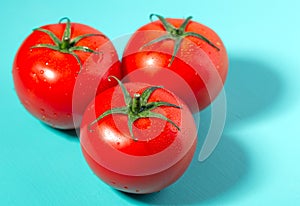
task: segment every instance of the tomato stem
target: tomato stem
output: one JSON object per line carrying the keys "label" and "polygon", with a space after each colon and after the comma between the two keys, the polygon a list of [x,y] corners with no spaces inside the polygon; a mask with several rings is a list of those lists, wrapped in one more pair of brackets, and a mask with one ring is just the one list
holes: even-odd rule
{"label": "tomato stem", "polygon": [[141,110],[141,95],[137,93],[135,93],[132,99],[132,102],[131,109],[134,114],[138,114]]}
{"label": "tomato stem", "polygon": [[64,37],[61,43],[60,44],[60,49],[63,50],[67,50],[71,47],[70,43],[70,39],[68,37]]}
{"label": "tomato stem", "polygon": [[152,93],[156,90],[162,88],[161,86],[153,86],[146,89],[140,94],[135,93],[132,98],[129,93],[121,81],[117,78],[113,76],[109,76],[109,82],[110,78],[114,78],[118,83],[121,88],[124,97],[125,105],[124,107],[113,108],[104,112],[97,118],[88,125],[88,130],[91,132],[95,131],[91,129],[91,127],[105,117],[112,114],[122,114],[128,116],[128,126],[130,135],[134,141],[139,140],[134,136],[133,131],[133,123],[137,120],[141,118],[158,118],[170,123],[180,131],[180,127],[171,120],[165,116],[159,113],[155,113],[150,111],[158,107],[164,106],[178,108],[176,109],[181,109],[181,107],[177,105],[166,102],[160,102],[162,101],[154,102],[147,102]]}
{"label": "tomato stem", "polygon": [[100,52],[93,50],[88,47],[84,46],[76,46],[77,43],[82,39],[94,36],[100,36],[104,37],[104,35],[102,34],[86,34],[75,37],[71,40],[71,22],[69,18],[65,17],[61,19],[60,19],[59,23],[62,23],[62,21],[66,20],[66,26],[62,37],[61,40],[51,31],[46,29],[41,28],[37,28],[32,31],[37,31],[42,32],[49,36],[52,40],[54,43],[54,45],[50,44],[38,44],[34,46],[31,47],[31,49],[38,48],[45,48],[61,52],[62,53],[66,53],[71,55],[75,58],[79,65],[81,71],[82,65],[82,64],[79,57],[74,51],[79,51],[93,53],[99,54]]}
{"label": "tomato stem", "polygon": [[153,16],[157,17],[167,32],[168,33],[164,35],[152,40],[144,45],[140,48],[141,50],[151,45],[162,41],[169,40],[173,40],[174,42],[174,48],[172,56],[168,65],[169,68],[175,59],[177,52],[178,52],[183,39],[189,36],[192,36],[201,39],[214,48],[219,51],[220,49],[204,36],[200,34],[193,32],[188,32],[187,33],[186,28],[188,24],[192,18],[192,16],[190,16],[184,20],[184,22],[177,28],[171,24],[163,17],[159,15],[155,14],[151,14],[150,17],[151,22],[152,21]]}

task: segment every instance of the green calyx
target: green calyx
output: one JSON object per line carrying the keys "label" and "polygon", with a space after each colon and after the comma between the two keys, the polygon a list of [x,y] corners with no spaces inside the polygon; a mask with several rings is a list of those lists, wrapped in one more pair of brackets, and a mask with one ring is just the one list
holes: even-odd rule
{"label": "green calyx", "polygon": [[173,25],[168,22],[167,22],[165,18],[159,15],[155,14],[151,14],[150,17],[151,22],[153,20],[153,16],[157,17],[161,22],[163,26],[167,32],[167,34],[157,38],[147,43],[140,48],[142,49],[153,44],[166,40],[173,40],[175,43],[173,52],[172,57],[168,66],[171,66],[180,47],[182,40],[186,37],[191,36],[196,37],[204,41],[214,48],[218,50],[219,51],[220,49],[212,43],[212,42],[202,35],[194,32],[189,32],[185,31],[188,24],[192,18],[191,16],[185,19],[185,21],[181,24],[179,28],[174,27]]}
{"label": "green calyx", "polygon": [[78,56],[75,52],[75,51],[79,51],[93,53],[97,54],[101,53],[84,46],[76,46],[77,43],[83,39],[88,37],[97,36],[104,36],[101,34],[84,34],[71,39],[71,22],[69,18],[65,17],[61,19],[60,19],[59,23],[61,23],[66,20],[66,25],[62,38],[60,39],[52,32],[49,30],[41,28],[37,28],[32,31],[38,31],[42,32],[46,34],[53,40],[54,44],[38,44],[30,48],[46,48],[61,52],[63,53],[70,54],[75,58],[80,66],[80,70],[82,68],[82,64],[79,57]]}
{"label": "green calyx", "polygon": [[181,109],[181,107],[171,103],[158,101],[159,102],[147,102],[152,93],[157,89],[162,88],[161,86],[154,86],[147,88],[142,94],[136,93],[131,97],[129,93],[121,81],[117,78],[113,76],[110,76],[109,79],[114,78],[118,83],[121,88],[124,98],[126,106],[123,107],[113,108],[104,112],[96,119],[88,125],[88,130],[93,133],[92,126],[105,117],[112,114],[122,114],[128,116],[128,126],[131,137],[136,141],[138,140],[133,133],[133,123],[137,120],[141,118],[158,118],[166,121],[170,123],[174,126],[180,131],[180,128],[171,120],[165,116],[159,113],[152,112],[151,110],[161,106],[166,106]]}

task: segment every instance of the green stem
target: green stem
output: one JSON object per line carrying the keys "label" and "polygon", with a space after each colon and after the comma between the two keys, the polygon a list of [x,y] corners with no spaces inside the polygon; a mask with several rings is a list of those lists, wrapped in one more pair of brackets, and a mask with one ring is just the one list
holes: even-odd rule
{"label": "green stem", "polygon": [[63,41],[60,43],[60,49],[63,50],[67,50],[71,47],[70,40],[68,37],[64,37]]}
{"label": "green stem", "polygon": [[33,30],[36,31],[42,32],[46,34],[51,38],[54,43],[54,45],[50,44],[38,44],[31,47],[32,48],[46,48],[54,50],[63,53],[71,54],[76,60],[80,66],[80,71],[82,67],[82,61],[81,63],[79,56],[73,51],[80,51],[82,52],[97,53],[95,54],[102,53],[85,46],[76,46],[76,44],[80,41],[85,38],[96,36],[103,36],[103,34],[85,34],[75,37],[71,40],[71,22],[69,18],[65,17],[58,22],[61,23],[66,20],[66,26],[62,37],[61,40],[51,31],[46,29],[41,28],[37,28]]}
{"label": "green stem", "polygon": [[137,93],[135,93],[132,99],[131,111],[135,114],[138,114],[141,110],[141,95]]}
{"label": "green stem", "polygon": [[91,132],[95,131],[91,127],[99,121],[104,118],[108,115],[115,114],[122,114],[128,116],[128,122],[127,122],[130,135],[134,141],[138,140],[133,133],[133,123],[137,120],[141,118],[158,118],[166,121],[170,123],[174,126],[180,131],[180,128],[173,121],[162,114],[150,111],[158,107],[164,106],[176,108],[181,110],[181,107],[167,102],[159,102],[161,101],[153,102],[147,102],[152,93],[157,89],[162,88],[161,86],[155,86],[147,88],[142,94],[136,93],[131,97],[129,93],[123,84],[119,79],[114,76],[109,76],[109,81],[111,77],[117,81],[122,90],[122,91],[126,104],[125,106],[118,108],[113,108],[104,112],[92,122],[88,126],[88,130]]}
{"label": "green stem", "polygon": [[163,26],[167,32],[168,33],[164,35],[152,40],[141,47],[140,50],[144,49],[144,48],[153,44],[167,40],[172,40],[176,43],[175,44],[172,56],[168,65],[169,68],[172,64],[175,58],[183,39],[189,36],[192,36],[202,40],[214,48],[218,51],[220,51],[220,49],[204,36],[200,34],[193,32],[186,31],[187,26],[191,20],[193,18],[190,16],[184,20],[182,24],[177,28],[173,25],[168,22],[165,18],[159,15],[155,14],[151,14],[150,17],[151,22],[153,17],[153,16],[157,17],[161,22]]}

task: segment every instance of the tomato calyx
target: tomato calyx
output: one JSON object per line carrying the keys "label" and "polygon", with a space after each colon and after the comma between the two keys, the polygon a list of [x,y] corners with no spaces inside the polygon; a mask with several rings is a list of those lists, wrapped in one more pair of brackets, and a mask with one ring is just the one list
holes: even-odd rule
{"label": "tomato calyx", "polygon": [[62,37],[61,40],[51,31],[46,29],[40,28],[33,29],[33,31],[38,31],[42,32],[46,34],[51,38],[54,43],[54,45],[50,44],[38,44],[34,46],[31,47],[31,49],[38,48],[46,48],[72,55],[77,61],[80,66],[80,71],[82,67],[82,64],[79,57],[75,52],[76,51],[88,52],[91,53],[98,54],[102,53],[94,50],[93,50],[86,46],[76,46],[77,43],[83,39],[88,37],[97,36],[104,36],[101,34],[84,34],[71,39],[71,22],[69,18],[65,17],[59,20],[59,24],[66,20],[66,26]]}
{"label": "tomato calyx", "polygon": [[192,18],[192,16],[190,16],[184,20],[184,22],[177,28],[168,22],[167,22],[165,18],[159,15],[155,14],[151,14],[150,16],[150,20],[153,21],[153,16],[157,17],[161,22],[164,28],[167,32],[168,33],[151,41],[147,43],[140,48],[141,50],[151,45],[162,41],[169,40],[173,40],[175,43],[173,53],[170,61],[168,65],[169,68],[173,62],[178,51],[180,47],[181,43],[183,39],[189,36],[192,36],[200,39],[204,41],[211,46],[219,51],[220,49],[215,45],[208,39],[202,35],[195,32],[189,32],[185,31],[188,24]]}
{"label": "tomato calyx", "polygon": [[163,106],[172,107],[176,108],[181,109],[181,107],[177,105],[166,102],[159,101],[155,102],[147,102],[152,93],[157,89],[162,88],[162,86],[152,86],[146,89],[140,94],[136,93],[131,97],[129,93],[123,84],[119,79],[114,76],[110,76],[108,80],[111,81],[111,78],[115,79],[118,83],[121,88],[124,98],[126,106],[123,107],[113,108],[104,112],[101,115],[88,125],[88,130],[91,132],[95,131],[91,129],[92,126],[105,117],[112,114],[122,114],[128,116],[128,126],[130,134],[133,140],[138,141],[138,138],[135,137],[133,133],[133,123],[137,120],[141,118],[158,118],[166,121],[170,123],[180,131],[180,128],[171,120],[165,116],[159,113],[154,112],[150,111],[156,108]]}

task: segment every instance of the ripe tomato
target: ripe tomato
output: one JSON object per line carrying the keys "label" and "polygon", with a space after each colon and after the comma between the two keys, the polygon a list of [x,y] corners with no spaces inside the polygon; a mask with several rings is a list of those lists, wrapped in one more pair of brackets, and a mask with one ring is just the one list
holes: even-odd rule
{"label": "ripe tomato", "polygon": [[174,182],[184,173],[192,159],[195,150],[197,139],[197,129],[192,114],[185,103],[166,89],[159,87],[152,87],[144,83],[130,83],[122,84],[118,79],[120,86],[109,89],[98,95],[89,105],[84,113],[80,131],[80,141],[83,154],[88,164],[97,176],[109,185],[119,190],[131,193],[149,193],[161,190]]}
{"label": "ripe tomato", "polygon": [[[192,111],[196,112],[207,107],[218,94],[223,87],[227,75],[228,65],[228,59],[226,50],[220,38],[213,30],[206,26],[197,22],[191,20],[192,16],[185,19],[178,19],[168,18],[166,19],[159,15],[151,14],[150,19],[154,16],[160,19],[147,24],[138,29],[131,37],[124,51],[122,61],[122,70],[130,81],[134,81],[138,80],[152,84],[161,84],[173,92],[186,102]],[[186,88],[182,88],[180,83],[175,77],[173,78],[166,74],[165,69],[169,74],[173,73],[187,83],[192,91],[192,96],[186,92]]]}
{"label": "ripe tomato", "polygon": [[[114,75],[120,78],[120,65],[115,48],[107,37],[99,31],[89,26],[77,23],[71,23],[68,18],[64,18],[57,24],[46,25],[34,30],[24,41],[16,54],[13,66],[13,75],[16,92],[21,102],[31,114],[48,124],[56,128],[65,129],[70,129],[80,125],[77,123],[73,124],[72,107],[72,99],[74,87],[79,73],[83,76],[86,81],[80,83],[87,85],[94,81],[101,82],[98,93],[116,84],[107,81],[107,75]],[[83,111],[93,96],[95,88],[90,90],[81,90],[82,94],[77,94],[81,99],[81,107],[78,112]],[[92,54],[94,62],[93,67],[86,66],[86,62]],[[61,22],[66,20],[66,24]]]}

